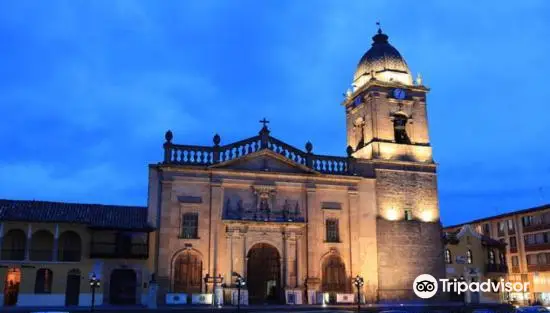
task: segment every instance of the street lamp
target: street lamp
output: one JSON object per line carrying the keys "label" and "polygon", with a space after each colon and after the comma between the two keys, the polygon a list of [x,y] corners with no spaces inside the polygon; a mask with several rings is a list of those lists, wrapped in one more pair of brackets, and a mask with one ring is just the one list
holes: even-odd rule
{"label": "street lamp", "polygon": [[241,296],[240,298],[241,291],[241,288],[245,286],[246,284],[246,282],[244,278],[239,274],[233,271],[232,276],[236,276],[236,278],[235,282],[237,286],[238,291],[237,308],[237,313],[241,312],[240,311]]}
{"label": "street lamp", "polygon": [[92,293],[91,305],[91,309],[92,313],[94,311],[95,303],[95,290],[100,287],[100,280],[96,275],[95,273],[92,273],[91,278],[90,276],[89,282]]}
{"label": "street lamp", "polygon": [[360,292],[361,288],[364,284],[364,278],[358,275],[353,279],[353,283],[357,289],[357,311],[360,312],[360,300],[361,300],[360,296]]}

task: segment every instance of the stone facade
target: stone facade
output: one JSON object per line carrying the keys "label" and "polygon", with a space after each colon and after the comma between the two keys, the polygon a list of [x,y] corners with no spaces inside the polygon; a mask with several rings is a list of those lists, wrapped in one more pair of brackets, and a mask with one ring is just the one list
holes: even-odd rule
{"label": "stone facade", "polygon": [[[402,80],[392,81],[391,68],[383,64],[389,52],[395,64],[406,64],[387,41],[388,37],[380,32],[373,39],[373,47],[361,60],[358,70],[371,69],[371,73],[359,73],[361,77],[370,77],[348,92],[343,103],[346,111],[347,141],[347,158],[313,154],[313,144],[308,142],[302,151],[271,136],[265,120],[259,135],[221,146],[221,137],[215,134],[212,146],[191,146],[174,144],[172,132],[166,132],[164,162],[150,166],[149,219],[158,229],[158,252],[154,264],[160,283],[160,296],[172,292],[193,292],[209,290],[220,281],[207,277],[220,276],[231,287],[233,272],[243,276],[250,281],[249,296],[261,294],[253,286],[276,290],[278,295],[286,291],[298,291],[312,301],[311,292],[354,293],[352,278],[359,274],[365,281],[362,292],[367,301],[413,299],[412,282],[418,274],[429,273],[436,277],[444,277],[443,246],[437,194],[436,166],[433,161],[428,132],[426,105],[427,88],[418,79],[414,84],[403,85]],[[190,271],[191,265],[181,262],[183,255],[193,260],[192,271],[205,280],[201,283],[179,275]],[[263,255],[267,274],[254,270],[256,255]],[[198,230],[188,225],[184,217],[196,216]]]}

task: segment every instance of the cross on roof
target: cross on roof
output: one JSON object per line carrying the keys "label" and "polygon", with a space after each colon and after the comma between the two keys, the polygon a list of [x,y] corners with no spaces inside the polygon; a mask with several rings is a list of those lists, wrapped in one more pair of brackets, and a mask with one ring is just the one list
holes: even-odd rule
{"label": "cross on roof", "polygon": [[263,120],[258,121],[263,124],[263,127],[267,127],[267,124],[270,122],[264,118],[263,119]]}

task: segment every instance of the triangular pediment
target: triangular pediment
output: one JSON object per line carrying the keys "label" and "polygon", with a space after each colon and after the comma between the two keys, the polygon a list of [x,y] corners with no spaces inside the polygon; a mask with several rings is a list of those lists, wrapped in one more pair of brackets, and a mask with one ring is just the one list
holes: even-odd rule
{"label": "triangular pediment", "polygon": [[212,165],[211,168],[218,168],[238,170],[249,171],[256,171],[280,173],[317,173],[317,172],[306,166],[289,159],[282,155],[268,149],[265,149],[255,152],[224,162]]}

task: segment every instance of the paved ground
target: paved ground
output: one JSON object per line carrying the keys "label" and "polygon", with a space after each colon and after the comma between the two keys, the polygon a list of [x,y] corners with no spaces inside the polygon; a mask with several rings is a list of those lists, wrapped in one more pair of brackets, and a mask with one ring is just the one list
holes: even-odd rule
{"label": "paved ground", "polygon": [[[404,312],[411,313],[483,313],[475,311],[484,308],[490,308],[490,312],[507,313],[514,312],[514,307],[505,305],[494,306],[484,305],[472,306],[448,305],[406,305],[402,306],[398,305],[362,305],[361,309],[361,313],[392,311],[392,313],[400,313]],[[298,306],[282,305],[278,306],[272,305],[264,306],[242,306],[239,313],[276,313],[291,312],[314,313],[353,313],[357,312],[357,306],[353,305],[339,306],[326,306],[302,305]],[[135,306],[125,306],[121,307],[109,306],[101,306],[96,308],[96,312],[100,313],[123,312],[148,312],[169,313],[182,312],[191,313],[195,312],[202,313],[210,312],[217,313],[237,313],[237,308],[233,306],[225,306],[221,308],[215,308],[211,306],[197,306],[188,305],[176,307],[160,307],[154,311],[143,307]],[[0,310],[2,312],[32,313],[37,312],[64,312],[73,313],[90,312],[90,308],[29,308],[19,307],[5,308],[5,307]]]}

